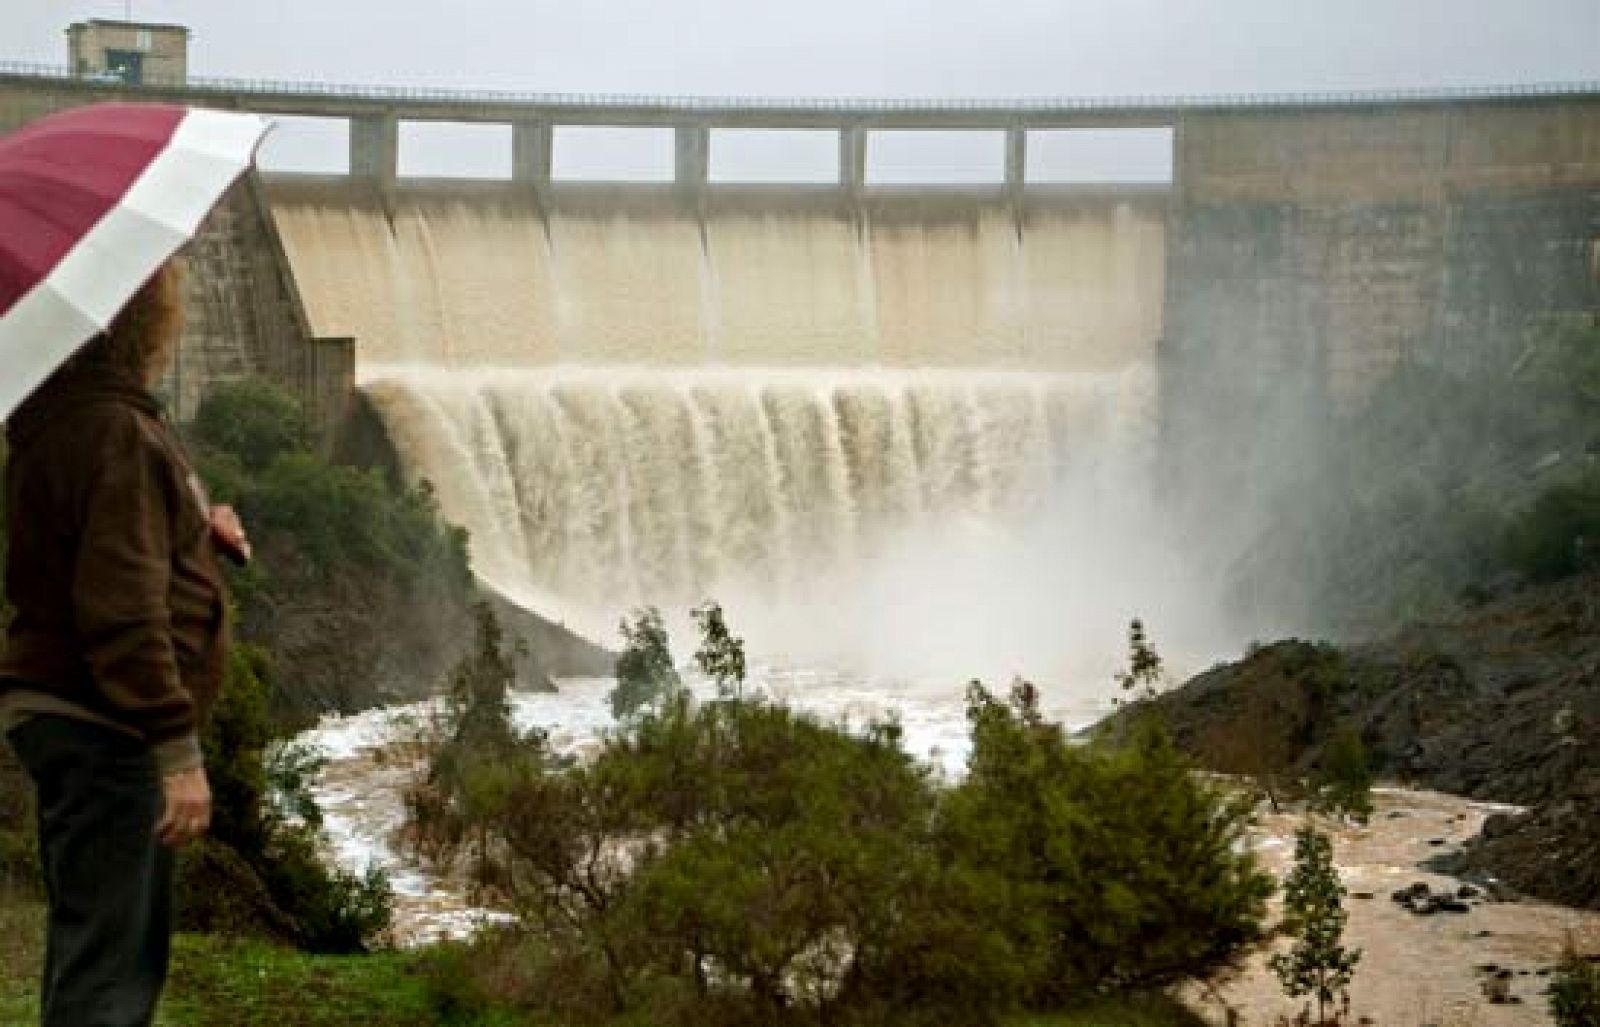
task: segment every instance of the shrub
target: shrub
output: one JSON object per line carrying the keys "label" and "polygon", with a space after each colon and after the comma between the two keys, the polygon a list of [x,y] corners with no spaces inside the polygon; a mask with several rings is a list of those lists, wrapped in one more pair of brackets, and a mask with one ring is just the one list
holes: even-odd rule
{"label": "shrub", "polygon": [[499,622],[488,603],[478,603],[474,610],[476,625],[474,648],[452,669],[444,689],[442,716],[421,726],[426,760],[421,778],[406,790],[409,841],[418,854],[436,864],[449,864],[465,853],[472,860],[472,879],[477,887],[493,889],[502,874],[490,836],[491,828],[516,780],[530,773],[537,773],[548,758],[542,731],[519,732],[512,721],[509,694],[515,680],[514,647],[507,646]]}
{"label": "shrub", "polygon": [[1239,845],[1248,818],[1247,803],[1225,797],[1194,777],[1157,720],[1142,718],[1122,744],[1102,738],[1083,746],[1070,744],[1060,726],[1040,717],[1035,689],[1020,683],[1003,702],[974,681],[967,696],[973,743],[967,777],[946,800],[945,838],[958,859],[1003,885],[1004,911],[996,923],[1019,953],[1027,974],[1027,998],[1034,1005],[1054,1006],[1101,990],[1153,986],[1227,967],[1258,939],[1271,883]]}
{"label": "shrub", "polygon": [[229,568],[228,576],[239,613],[238,635],[268,648],[286,688],[269,697],[276,718],[304,722],[331,708],[348,712],[432,686],[470,634],[470,606],[474,591],[465,533],[442,523],[429,488],[400,489],[379,472],[326,462],[306,447],[301,417],[288,395],[262,382],[243,382],[217,389],[190,430],[191,451],[214,499],[236,506],[254,541],[255,560],[246,568]]}
{"label": "shrub", "polygon": [[673,663],[668,636],[657,607],[649,607],[635,612],[632,622],[624,620],[620,627],[626,645],[616,661],[617,684],[609,696],[613,714],[618,721],[626,721],[647,709],[659,709],[682,689],[682,683]]}
{"label": "shrub", "polygon": [[1549,989],[1549,1002],[1551,1014],[1558,1027],[1590,1027],[1600,1023],[1600,965],[1580,956],[1570,937]]}
{"label": "shrub", "polygon": [[[320,813],[309,791],[309,765],[303,756],[287,768],[281,761],[269,771],[268,755],[276,738],[268,714],[270,660],[261,648],[241,644],[233,649],[219,704],[202,737],[215,808],[208,843],[184,854],[179,922],[188,929],[235,934],[259,934],[293,942],[316,952],[360,952],[389,925],[390,889],[379,872],[356,876],[326,866],[319,852]],[[293,790],[273,795],[273,784]]]}
{"label": "shrub", "polygon": [[205,445],[236,458],[245,471],[261,472],[283,454],[309,452],[312,439],[310,424],[298,402],[285,390],[263,379],[248,379],[218,386],[206,395],[197,413],[193,428],[195,436]]}
{"label": "shrub", "polygon": [[[1226,965],[1258,936],[1268,881],[1237,851],[1244,813],[1195,779],[1160,730],[1142,729],[1130,744],[1076,747],[1038,715],[1035,691],[1020,684],[1009,706],[974,684],[969,707],[975,749],[967,782],[949,791],[903,750],[899,725],[879,721],[854,732],[767,701],[748,699],[697,704],[681,687],[659,694],[606,738],[591,764],[563,766],[528,758],[500,759],[480,802],[444,800],[465,838],[479,830],[500,869],[492,885],[518,916],[533,952],[517,985],[540,993],[538,1012],[561,1023],[738,1024],[991,1024],[1025,1001],[1045,1006],[1134,986],[1158,985]],[[658,614],[635,628],[637,668],[671,669]],[[702,613],[703,652],[732,633]],[[469,1006],[472,996],[458,991],[442,1001]]]}
{"label": "shrub", "polygon": [[1115,679],[1122,690],[1134,701],[1148,701],[1156,698],[1164,678],[1163,662],[1149,638],[1143,622],[1137,618],[1131,621],[1129,628],[1129,664],[1127,669],[1116,673]]}
{"label": "shrub", "polygon": [[941,861],[931,835],[937,798],[927,774],[901,750],[898,729],[884,723],[854,735],[778,705],[754,701],[696,706],[680,695],[611,739],[592,766],[522,780],[507,797],[503,831],[519,890],[516,906],[540,930],[588,952],[605,971],[611,1003],[621,1011],[647,1003],[658,1018],[663,994],[679,995],[684,1017],[709,1004],[744,1022],[783,1023],[865,1016],[864,1011],[936,1006],[958,1016],[945,1022],[983,1023],[1016,992],[1011,952],[969,877]]}
{"label": "shrub", "polygon": [[1368,753],[1357,731],[1347,726],[1335,732],[1322,751],[1318,771],[1313,782],[1313,808],[1323,812],[1345,815],[1359,822],[1365,822],[1373,810],[1371,791],[1374,777]]}

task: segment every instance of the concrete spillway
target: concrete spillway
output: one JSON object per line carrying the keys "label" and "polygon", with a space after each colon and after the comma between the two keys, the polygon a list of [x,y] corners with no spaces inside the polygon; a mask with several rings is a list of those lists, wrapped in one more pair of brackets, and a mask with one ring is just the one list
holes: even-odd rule
{"label": "concrete spillway", "polygon": [[929,199],[861,218],[830,204],[721,210],[701,215],[680,202],[605,201],[545,210],[506,191],[406,191],[387,198],[349,184],[274,189],[273,210],[317,333],[357,337],[362,363],[422,362],[441,367],[644,364],[651,366],[999,367],[1038,370],[1114,370],[1147,360],[1161,329],[1166,206],[1149,198],[1064,204],[1029,212],[1021,228],[1005,203]]}
{"label": "concrete spillway", "polygon": [[1066,206],[1018,221],[1003,203],[908,205],[874,218],[829,209],[687,212],[669,198],[629,209],[548,211],[500,192],[371,194],[325,187],[275,188],[274,213],[316,331],[357,336],[361,380],[409,474],[432,482],[445,514],[471,531],[474,569],[503,592],[582,631],[609,635],[622,612],[644,602],[679,610],[712,595],[740,611],[740,622],[771,645],[819,654],[793,637],[802,621],[835,643],[869,620],[865,607],[902,607],[933,585],[924,572],[958,550],[983,563],[982,549],[1025,536],[1070,498],[1143,491],[1154,426],[1154,355],[1162,290],[1163,210],[1149,201]]}

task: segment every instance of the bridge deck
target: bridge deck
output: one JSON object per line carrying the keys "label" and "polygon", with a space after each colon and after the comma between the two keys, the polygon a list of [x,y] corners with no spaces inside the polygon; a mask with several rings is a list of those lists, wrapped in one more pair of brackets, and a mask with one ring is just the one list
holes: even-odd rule
{"label": "bridge deck", "polygon": [[118,80],[78,76],[59,66],[0,61],[0,85],[32,84],[115,93],[128,92],[201,103],[223,101],[266,113],[345,117],[397,114],[409,120],[433,120],[601,125],[682,124],[771,128],[942,128],[971,129],[1163,126],[1188,111],[1336,108],[1521,101],[1555,97],[1600,96],[1600,81],[1364,91],[1175,96],[903,99],[656,96],[527,92],[225,78],[190,77],[184,82],[129,85]]}

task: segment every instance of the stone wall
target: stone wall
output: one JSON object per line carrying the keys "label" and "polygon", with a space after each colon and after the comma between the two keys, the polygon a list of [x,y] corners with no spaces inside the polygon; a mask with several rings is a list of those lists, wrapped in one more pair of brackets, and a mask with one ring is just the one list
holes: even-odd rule
{"label": "stone wall", "polygon": [[1242,380],[1275,379],[1287,364],[1319,377],[1332,403],[1343,408],[1359,402],[1395,365],[1415,359],[1459,367],[1502,356],[1531,317],[1553,311],[1600,311],[1596,250],[1600,245],[1600,98],[1579,97],[1392,108],[1186,114],[1180,125],[1169,256],[1167,317],[1172,353],[1191,374],[1201,362]]}
{"label": "stone wall", "polygon": [[1455,370],[1511,367],[1533,322],[1552,314],[1600,315],[1600,97],[1327,110],[1194,112],[1179,120],[1169,240],[1163,376],[1166,449],[1175,473],[1215,477],[1231,466],[1235,476],[1209,492],[1237,498],[1260,486],[1259,461],[1321,434],[1330,414],[1354,411],[1398,366],[1415,363]]}

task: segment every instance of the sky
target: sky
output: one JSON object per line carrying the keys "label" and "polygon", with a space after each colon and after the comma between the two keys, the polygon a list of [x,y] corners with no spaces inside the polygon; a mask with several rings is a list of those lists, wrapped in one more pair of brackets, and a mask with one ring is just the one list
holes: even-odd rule
{"label": "sky", "polygon": [[[131,0],[0,0],[0,60],[65,63],[65,25],[87,17],[121,18],[128,6],[136,20],[182,23],[192,28],[191,71],[198,75],[544,91],[690,95],[933,97],[1028,97],[1250,93],[1600,80],[1600,0],[787,0],[451,0],[447,5],[409,0]],[[799,139],[784,145],[802,179],[808,176]],[[632,163],[640,166],[661,144],[635,140]],[[930,142],[921,158],[939,163],[949,151]],[[969,155],[986,152],[993,144],[977,140],[964,146]],[[1139,147],[1120,144],[1109,151],[1125,157]],[[563,140],[557,140],[557,173],[562,171]],[[570,171],[581,174],[585,161],[572,159]],[[415,160],[426,166],[427,150],[414,150]]]}

